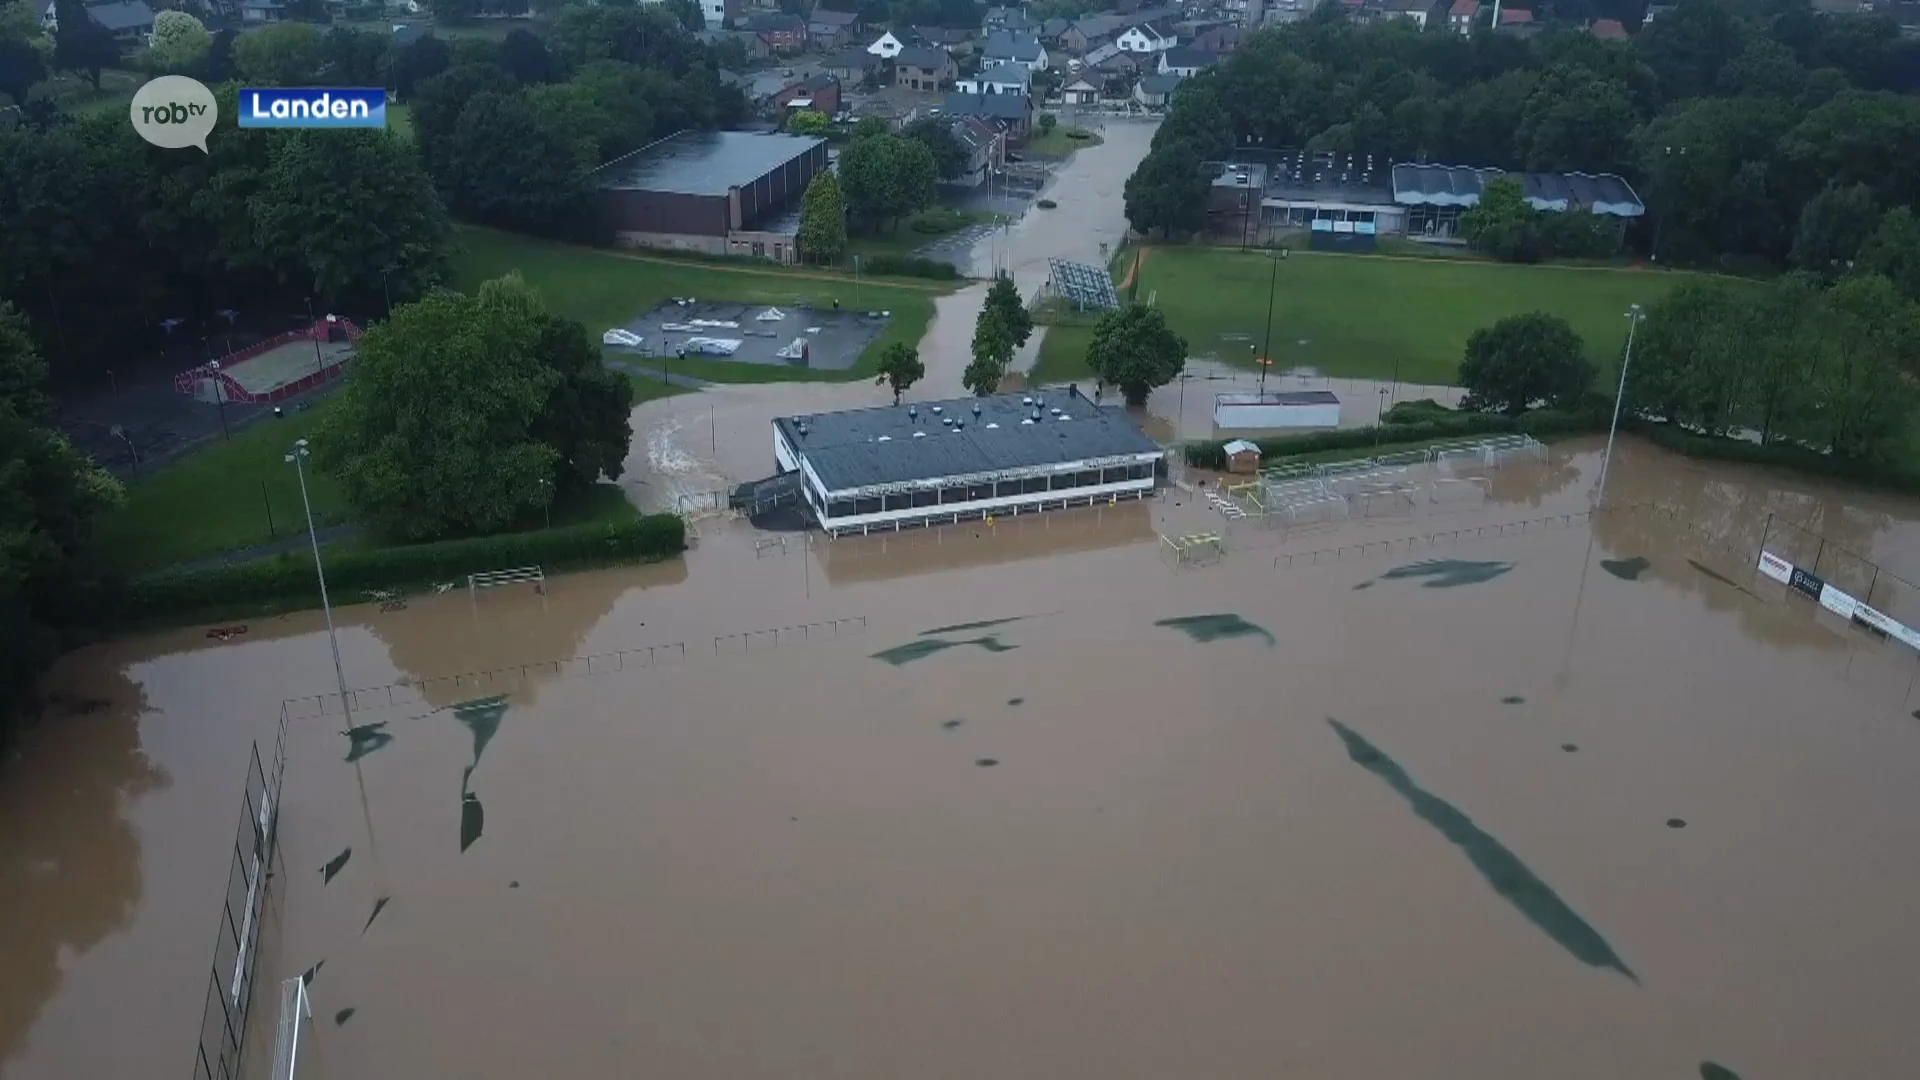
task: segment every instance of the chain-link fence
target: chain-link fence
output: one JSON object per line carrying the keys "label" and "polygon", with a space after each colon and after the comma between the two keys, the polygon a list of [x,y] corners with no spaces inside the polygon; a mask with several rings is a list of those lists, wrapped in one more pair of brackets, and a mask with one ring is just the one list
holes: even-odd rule
{"label": "chain-link fence", "polygon": [[284,710],[270,755],[264,762],[257,742],[251,747],[244,786],[242,811],[229,861],[229,873],[210,968],[210,973],[193,1074],[195,1080],[234,1080],[239,1075],[257,962],[261,927],[277,844],[278,811],[285,764],[285,715]]}
{"label": "chain-link fence", "polygon": [[1920,627],[1920,586],[1890,571],[1872,559],[1844,547],[1806,527],[1769,514],[1763,530],[1759,549],[1777,556],[1883,614],[1910,627]]}

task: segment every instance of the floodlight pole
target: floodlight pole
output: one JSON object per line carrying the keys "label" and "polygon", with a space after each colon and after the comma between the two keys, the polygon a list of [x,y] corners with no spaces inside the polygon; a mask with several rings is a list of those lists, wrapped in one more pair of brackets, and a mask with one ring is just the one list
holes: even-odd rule
{"label": "floodlight pole", "polygon": [[322,373],[325,369],[325,364],[320,342],[318,337],[313,336],[315,319],[313,312],[312,300],[309,296],[306,301],[308,317],[308,324],[307,333],[313,340],[316,356],[316,373]]}
{"label": "floodlight pole", "polygon": [[1631,359],[1632,348],[1637,327],[1645,317],[1640,304],[1631,304],[1625,316],[1629,319],[1629,335],[1623,356],[1620,378],[1616,395],[1616,400],[1601,469],[1594,498],[1594,504],[1598,505],[1603,501],[1606,482],[1624,399],[1624,391]]}
{"label": "floodlight pole", "polygon": [[323,565],[304,475],[303,461],[308,455],[308,441],[304,438],[296,441],[292,450],[286,456],[286,461],[295,465],[309,530],[309,534],[325,621],[343,711],[348,728],[352,728],[349,695],[325,582]]}
{"label": "floodlight pole", "polygon": [[1284,255],[1286,249],[1282,248],[1279,257],[1269,254],[1270,268],[1269,306],[1267,312],[1262,361],[1260,370],[1257,394],[1264,400],[1264,383],[1267,371],[1271,366],[1271,340],[1274,306],[1277,283],[1277,264]]}

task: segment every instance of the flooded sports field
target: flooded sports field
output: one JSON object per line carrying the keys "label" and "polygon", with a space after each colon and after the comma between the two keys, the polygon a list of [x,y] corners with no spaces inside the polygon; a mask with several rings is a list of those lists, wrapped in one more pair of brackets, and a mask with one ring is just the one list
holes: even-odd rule
{"label": "flooded sports field", "polygon": [[685,562],[552,578],[543,595],[524,585],[336,612],[354,712],[342,717],[318,615],[271,619],[221,641],[196,628],[83,650],[52,677],[61,715],[32,731],[0,783],[0,1069],[6,1078],[190,1076],[250,745],[289,718],[281,845],[263,933],[248,1075],[267,1075],[277,980],[308,973],[314,1019],[297,1076],[1047,1077],[1473,1078],[1905,1078],[1919,1058],[1920,932],[1911,919],[1920,831],[1920,663],[1912,651],[1845,624],[1753,570],[1762,536],[1797,560],[1859,558],[1885,611],[1915,615],[1899,579],[1920,579],[1920,506],[1623,445],[1608,480],[1609,511],[1588,515],[1601,445],[1588,439],[1500,470],[1482,504],[1438,519],[1360,520],[1289,534],[1234,532],[1216,565],[1175,568],[1157,534],[1219,525],[1195,494],[983,525],[827,542],[710,518]]}

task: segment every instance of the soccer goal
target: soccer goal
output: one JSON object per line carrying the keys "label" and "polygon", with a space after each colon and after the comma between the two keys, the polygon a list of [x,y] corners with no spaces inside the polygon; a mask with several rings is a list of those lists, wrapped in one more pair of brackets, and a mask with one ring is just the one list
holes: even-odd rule
{"label": "soccer goal", "polygon": [[273,1080],[295,1080],[301,1055],[304,1050],[310,1053],[312,1011],[310,999],[307,994],[304,977],[294,977],[281,982],[280,1003],[273,1060]]}
{"label": "soccer goal", "polygon": [[1178,536],[1162,534],[1163,551],[1171,554],[1174,565],[1179,566],[1202,565],[1215,562],[1224,557],[1226,539],[1219,533],[1198,533]]}
{"label": "soccer goal", "polygon": [[1486,501],[1490,493],[1490,479],[1480,476],[1458,477],[1434,476],[1429,483],[1429,501],[1439,507],[1448,508],[1479,506]]}
{"label": "soccer goal", "polygon": [[523,583],[535,584],[536,592],[544,594],[545,575],[541,567],[536,565],[503,570],[481,572],[469,574],[467,578],[471,599],[477,599],[477,594],[480,589]]}

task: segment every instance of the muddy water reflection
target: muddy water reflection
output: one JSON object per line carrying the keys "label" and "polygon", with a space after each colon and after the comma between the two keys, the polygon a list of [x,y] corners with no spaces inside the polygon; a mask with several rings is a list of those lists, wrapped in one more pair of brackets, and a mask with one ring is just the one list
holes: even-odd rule
{"label": "muddy water reflection", "polygon": [[[1768,516],[1820,522],[1913,577],[1920,507],[1695,463],[1627,442],[1608,482],[1616,498],[1670,509],[1602,515],[1595,525],[1277,570],[1271,552],[1413,533],[1425,522],[1358,522],[1177,573],[1161,561],[1151,531],[1208,511],[1188,496],[1055,517],[760,552],[742,525],[709,521],[685,564],[563,576],[548,589],[419,598],[405,612],[341,611],[348,677],[362,684],[668,642],[687,643],[685,659],[637,672],[535,678],[508,694],[450,683],[429,703],[360,713],[394,739],[359,762],[366,809],[336,716],[295,726],[285,822],[287,876],[263,975],[316,974],[318,1037],[313,1077],[456,1075],[488,1080],[551,1071],[745,1077],[941,1076],[1688,1077],[1711,1059],[1753,1076],[1904,1076],[1920,1048],[1904,1006],[1920,992],[1920,938],[1907,914],[1920,815],[1917,660],[1786,599],[1747,564]],[[332,675],[316,617],[264,623],[227,645],[185,632],[75,655],[62,685],[104,687],[113,707],[40,732],[0,789],[5,955],[40,959],[0,967],[1,1072],[13,1077],[130,1076],[190,1048],[245,749],[282,696],[326,690]],[[1496,481],[1500,496],[1459,523],[1581,509],[1596,474],[1598,439]],[[714,637],[864,615],[865,631],[722,651]],[[1403,771],[1370,775],[1331,717]],[[930,639],[950,645],[899,666],[875,655]],[[1602,561],[1646,560],[1637,576],[1593,570]],[[1452,587],[1407,567],[1446,561]]]}

